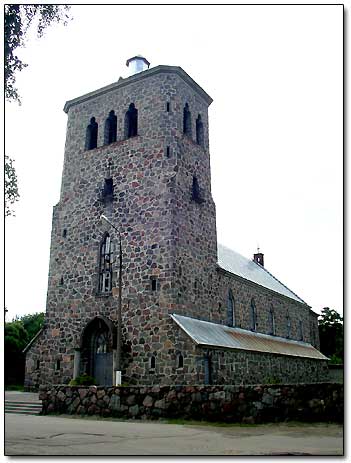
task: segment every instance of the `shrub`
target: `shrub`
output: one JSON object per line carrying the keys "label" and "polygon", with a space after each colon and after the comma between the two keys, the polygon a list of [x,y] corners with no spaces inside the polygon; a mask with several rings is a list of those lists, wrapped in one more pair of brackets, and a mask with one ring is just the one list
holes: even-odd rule
{"label": "shrub", "polygon": [[75,379],[72,379],[69,383],[70,386],[87,385],[87,386],[92,385],[96,385],[96,381],[95,378],[86,374],[82,374]]}

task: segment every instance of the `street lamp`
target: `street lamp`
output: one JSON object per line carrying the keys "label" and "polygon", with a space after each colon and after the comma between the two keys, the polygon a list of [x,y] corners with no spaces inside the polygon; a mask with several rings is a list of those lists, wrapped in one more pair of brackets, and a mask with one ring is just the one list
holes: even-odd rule
{"label": "street lamp", "polygon": [[116,377],[115,381],[117,386],[121,385],[122,381],[121,380],[121,350],[122,332],[121,328],[122,320],[121,314],[122,308],[122,251],[121,236],[120,232],[111,222],[106,216],[102,214],[100,218],[105,221],[118,232],[119,242],[119,274],[118,285],[119,289],[118,308],[118,314],[117,341],[116,364]]}

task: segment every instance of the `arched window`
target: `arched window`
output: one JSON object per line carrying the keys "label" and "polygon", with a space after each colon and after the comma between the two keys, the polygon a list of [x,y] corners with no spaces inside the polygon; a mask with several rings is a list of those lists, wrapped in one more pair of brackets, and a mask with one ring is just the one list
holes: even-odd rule
{"label": "arched window", "polygon": [[138,111],[135,107],[134,103],[131,103],[128,110],[125,115],[125,138],[130,138],[137,135],[138,131]]}
{"label": "arched window", "polygon": [[104,133],[104,145],[116,142],[117,138],[117,117],[114,112],[114,110],[110,111],[109,115],[105,122]]}
{"label": "arched window", "polygon": [[270,308],[269,317],[269,334],[274,335],[275,335],[275,318],[274,311],[273,307]]}
{"label": "arched window", "polygon": [[96,121],[95,122],[95,117],[92,117],[86,131],[86,136],[85,149],[88,150],[95,149],[97,146],[98,129],[98,125]]}
{"label": "arched window", "polygon": [[196,176],[193,176],[192,188],[192,192],[191,199],[196,202],[200,204],[204,202],[205,200],[203,199],[199,184],[198,180]]}
{"label": "arched window", "polygon": [[113,252],[113,244],[108,233],[105,233],[103,240],[100,246],[100,260],[99,283],[99,293],[107,293],[111,292],[112,288],[112,276]]}
{"label": "arched window", "polygon": [[191,114],[190,112],[188,103],[186,103],[183,112],[183,133],[189,136],[193,135],[192,134],[191,121]]}
{"label": "arched window", "polygon": [[287,338],[290,338],[291,336],[291,321],[289,315],[287,315],[287,319],[286,323],[287,329]]}
{"label": "arched window", "polygon": [[299,320],[298,327],[298,338],[301,342],[303,339],[303,325],[302,320]]}
{"label": "arched window", "polygon": [[155,369],[156,365],[156,360],[155,356],[151,356],[150,361],[150,369]]}
{"label": "arched window", "polygon": [[184,364],[184,359],[182,354],[178,354],[177,359],[177,368],[183,368]]}
{"label": "arched window", "polygon": [[257,316],[256,311],[256,307],[254,298],[251,299],[250,310],[250,323],[251,327],[250,327],[252,331],[256,331],[257,324],[256,321]]}
{"label": "arched window", "polygon": [[196,143],[199,145],[204,146],[204,133],[203,124],[201,119],[201,115],[198,115],[198,117],[196,120]]}
{"label": "arched window", "polygon": [[316,344],[316,335],[314,327],[313,322],[310,321],[310,331],[311,343],[314,347]]}
{"label": "arched window", "polygon": [[228,292],[227,307],[227,320],[228,326],[235,326],[235,318],[234,305],[234,301],[233,294],[231,289],[230,288]]}

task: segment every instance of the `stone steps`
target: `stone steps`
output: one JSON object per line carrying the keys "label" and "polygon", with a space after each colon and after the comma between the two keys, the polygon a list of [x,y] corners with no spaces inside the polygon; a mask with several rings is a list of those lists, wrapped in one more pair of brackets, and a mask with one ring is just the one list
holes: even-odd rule
{"label": "stone steps", "polygon": [[42,405],[41,401],[35,402],[12,401],[5,400],[5,413],[27,414],[36,415],[40,414],[42,409]]}

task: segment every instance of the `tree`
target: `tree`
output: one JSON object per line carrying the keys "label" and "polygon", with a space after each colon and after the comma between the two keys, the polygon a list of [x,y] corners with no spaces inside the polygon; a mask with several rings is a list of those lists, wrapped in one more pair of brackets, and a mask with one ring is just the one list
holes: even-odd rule
{"label": "tree", "polygon": [[19,321],[13,321],[13,322],[5,324],[4,337],[4,345],[5,349],[4,364],[5,384],[23,384],[24,376],[24,355],[22,352],[26,344],[26,336],[27,334],[21,322]]}
{"label": "tree", "polygon": [[5,216],[15,215],[11,207],[19,198],[18,186],[17,181],[17,177],[15,169],[13,165],[13,160],[9,156],[5,155]]}
{"label": "tree", "polygon": [[20,105],[20,97],[17,89],[15,85],[16,79],[16,73],[27,66],[17,55],[17,49],[25,46],[27,35],[31,26],[35,25],[38,38],[42,37],[46,28],[53,23],[57,23],[62,22],[66,25],[70,18],[68,14],[70,6],[66,5],[40,4],[24,5],[16,4],[5,5],[4,25],[5,65],[5,96],[7,100],[17,101]]}
{"label": "tree", "polygon": [[343,363],[343,319],[337,311],[336,311],[327,307],[322,309],[322,311],[318,321],[320,340],[320,348],[322,353],[331,359],[331,363]]}
{"label": "tree", "polygon": [[42,312],[40,313],[30,314],[22,316],[20,319],[27,334],[27,342],[31,342],[29,341],[36,335],[43,325],[44,323],[45,314],[46,313]]}
{"label": "tree", "polygon": [[5,384],[23,384],[24,378],[25,356],[22,351],[43,326],[45,314],[43,313],[36,313],[22,316],[17,318],[11,322],[5,324],[4,336],[5,358]]}

